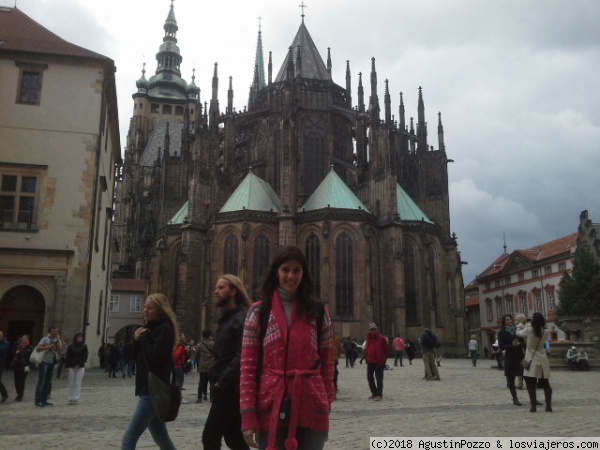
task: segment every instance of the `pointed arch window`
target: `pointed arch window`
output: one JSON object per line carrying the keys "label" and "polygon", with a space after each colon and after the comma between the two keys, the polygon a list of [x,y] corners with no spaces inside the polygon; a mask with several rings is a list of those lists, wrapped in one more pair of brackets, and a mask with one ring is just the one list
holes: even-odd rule
{"label": "pointed arch window", "polygon": [[224,258],[223,273],[228,274],[238,275],[239,248],[239,244],[237,238],[231,233],[225,238],[224,247]]}
{"label": "pointed arch window", "polygon": [[267,236],[262,233],[255,238],[254,243],[253,277],[252,290],[256,297],[262,277],[269,264],[270,254],[270,242]]}
{"label": "pointed arch window", "polygon": [[416,269],[414,249],[411,245],[407,244],[405,247],[404,256],[404,268],[405,290],[406,314],[406,326],[415,326],[419,324],[419,315],[416,284]]}
{"label": "pointed arch window", "polygon": [[307,260],[309,272],[315,287],[315,295],[320,298],[320,276],[321,272],[320,267],[320,239],[313,233],[306,239],[305,248],[305,253]]}
{"label": "pointed arch window", "polygon": [[335,292],[336,298],[336,316],[345,319],[349,319],[353,318],[353,294],[354,290],[353,255],[353,244],[351,238],[348,233],[342,232],[337,238],[335,243],[336,259],[336,288]]}
{"label": "pointed arch window", "polygon": [[435,315],[435,321],[437,326],[441,325],[441,316],[439,296],[439,292],[437,280],[437,256],[433,247],[434,246],[429,246],[428,253],[428,261],[429,267],[428,272],[429,280],[429,284],[431,288],[431,296],[432,304]]}

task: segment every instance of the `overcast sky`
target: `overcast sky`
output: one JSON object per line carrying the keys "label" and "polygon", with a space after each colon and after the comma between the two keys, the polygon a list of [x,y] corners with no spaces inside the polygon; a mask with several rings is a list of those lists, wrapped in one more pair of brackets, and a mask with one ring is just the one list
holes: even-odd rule
{"label": "overcast sky", "polygon": [[[368,93],[371,58],[375,56],[380,99],[383,103],[384,79],[389,79],[393,115],[398,116],[399,93],[403,91],[407,117],[417,115],[418,88],[422,85],[431,146],[437,147],[437,112],[442,112],[447,156],[455,161],[449,165],[451,230],[456,233],[463,261],[465,284],[469,283],[503,252],[503,234],[509,251],[531,247],[577,231],[580,211],[588,209],[591,221],[600,222],[599,175],[600,161],[600,5],[598,1],[456,0],[344,0],[306,1],[305,23],[324,60],[330,46],[334,81],[345,88],[345,60],[350,60],[354,102],[359,72]],[[189,82],[194,67],[202,101],[209,101],[214,63],[219,62],[219,98],[222,111],[227,102],[228,76],[233,76],[234,104],[239,111],[246,105],[253,74],[259,15],[261,19],[265,61],[272,50],[275,77],[301,22],[299,0],[223,0],[217,1],[175,0],[175,14],[179,28],[177,39],[183,58],[181,76]],[[147,78],[156,72],[156,55],[164,33],[163,28],[171,0],[16,0],[18,8],[66,40],[112,58],[116,62],[122,146],[132,112],[132,96],[145,61]],[[0,0],[0,5],[14,6],[14,0]]]}

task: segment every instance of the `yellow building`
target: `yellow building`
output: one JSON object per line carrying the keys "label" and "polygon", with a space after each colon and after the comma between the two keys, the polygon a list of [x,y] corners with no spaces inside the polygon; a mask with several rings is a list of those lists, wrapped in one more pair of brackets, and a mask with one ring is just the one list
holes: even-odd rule
{"label": "yellow building", "polygon": [[90,350],[90,364],[96,365],[96,350],[106,334],[106,312],[110,297],[110,280],[111,224],[115,166],[121,160],[114,64],[113,60],[63,40],[16,8],[1,7],[0,12],[0,221],[0,328],[11,342],[23,334],[29,334],[34,342],[40,339],[51,325],[59,327],[64,340],[83,330]]}

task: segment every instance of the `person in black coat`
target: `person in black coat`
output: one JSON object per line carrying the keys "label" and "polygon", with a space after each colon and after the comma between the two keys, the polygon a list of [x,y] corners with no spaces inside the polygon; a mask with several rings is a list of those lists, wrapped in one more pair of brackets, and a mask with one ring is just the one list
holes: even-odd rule
{"label": "person in black coat", "polygon": [[506,379],[508,388],[512,396],[514,405],[521,406],[522,404],[518,399],[515,386],[515,377],[523,375],[523,369],[521,365],[521,361],[524,357],[525,341],[521,338],[516,336],[516,329],[512,315],[506,313],[502,320],[502,328],[498,333],[498,343],[499,351],[504,353],[504,372]]}
{"label": "person in black coat", "polygon": [[157,293],[149,295],[144,304],[144,317],[145,325],[137,329],[134,334],[134,354],[136,362],[135,395],[139,397],[136,408],[122,439],[122,450],[134,450],[141,435],[148,428],[156,444],[163,450],[175,450],[175,446],[171,440],[165,423],[159,420],[155,415],[150,397],[148,382],[149,371],[169,385],[173,365],[171,355],[180,332],[175,315],[166,296],[162,294]]}
{"label": "person in black coat", "polygon": [[34,347],[30,343],[29,335],[23,335],[20,339],[16,347],[15,355],[11,366],[14,371],[14,382],[17,395],[14,401],[22,401],[23,395],[24,395],[25,383],[27,376],[30,370],[30,363],[29,359]]}

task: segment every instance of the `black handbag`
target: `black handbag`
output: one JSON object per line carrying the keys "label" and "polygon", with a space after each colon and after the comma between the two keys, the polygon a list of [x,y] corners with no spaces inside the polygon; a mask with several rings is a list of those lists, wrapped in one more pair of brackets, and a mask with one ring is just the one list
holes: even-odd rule
{"label": "black handbag", "polygon": [[165,382],[156,375],[150,371],[148,371],[148,385],[150,397],[154,412],[157,418],[163,422],[169,422],[174,421],[177,417],[182,398],[180,387],[174,384],[170,384]]}

